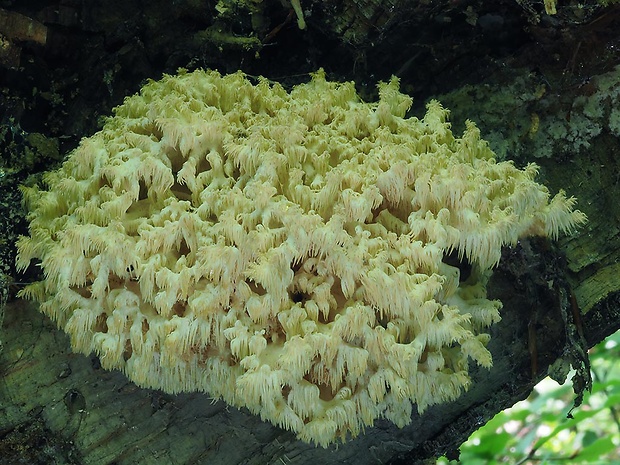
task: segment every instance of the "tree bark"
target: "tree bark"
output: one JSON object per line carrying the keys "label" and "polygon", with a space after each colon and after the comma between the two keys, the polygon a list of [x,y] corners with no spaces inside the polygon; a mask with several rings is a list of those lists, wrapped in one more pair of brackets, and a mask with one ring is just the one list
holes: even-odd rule
{"label": "tree bark", "polygon": [[[577,394],[587,385],[587,365],[582,348],[590,347],[620,328],[620,296],[615,263],[606,251],[617,251],[617,235],[604,240],[591,239],[609,228],[595,202],[602,191],[617,189],[612,185],[584,186],[572,165],[572,179],[562,175],[562,166],[552,171],[564,187],[578,196],[591,221],[573,238],[563,241],[560,250],[545,240],[527,240],[504,250],[502,261],[489,284],[489,295],[503,301],[502,321],[491,328],[492,337],[489,346],[495,363],[491,370],[472,367],[473,386],[458,401],[429,408],[423,415],[414,414],[411,424],[401,429],[383,420],[356,439],[325,449],[302,443],[290,433],[263,422],[259,418],[198,393],[173,396],[137,387],[119,373],[99,369],[97,358],[71,354],[67,337],[37,311],[34,304],[20,300],[10,301],[6,308],[3,335],[4,349],[0,356],[1,383],[0,395],[0,463],[15,463],[15,457],[28,457],[29,463],[46,463],[52,453],[61,463],[90,464],[207,464],[321,463],[332,464],[419,463],[440,455],[456,456],[459,445],[496,413],[527,397],[536,383],[551,371],[561,378],[566,364],[572,364],[584,375]],[[580,316],[577,306],[588,312]],[[591,263],[600,263],[594,272]]]}
{"label": "tree bark", "polygon": [[[558,246],[542,240],[525,240],[512,249],[507,247],[488,287],[490,297],[503,301],[502,321],[491,328],[494,365],[490,370],[472,367],[473,386],[455,402],[430,408],[422,415],[414,414],[410,425],[401,429],[381,420],[354,440],[325,449],[301,443],[290,433],[263,422],[257,417],[198,393],[173,396],[136,387],[120,373],[101,370],[97,358],[72,354],[67,337],[38,312],[34,304],[14,299],[7,304],[0,339],[0,465],[20,463],[39,464],[258,464],[419,464],[441,455],[456,456],[460,443],[498,412],[527,397],[535,384],[549,373],[560,379],[570,364],[577,369],[577,397],[588,384],[585,350],[620,328],[620,264],[618,188],[616,174],[620,172],[618,146],[601,135],[589,150],[565,163],[542,160],[543,171],[552,191],[562,188],[579,198],[579,207],[589,215],[589,223],[569,239],[562,239]],[[429,95],[446,76],[465,75],[474,60],[479,74],[487,71],[478,55],[488,50],[478,35],[471,42],[464,35],[471,26],[456,5],[500,5],[501,12],[522,10],[516,2],[442,2],[426,2],[365,0],[344,2],[300,0],[309,28],[301,33],[277,0],[262,13],[270,16],[269,28],[261,31],[263,43],[248,32],[251,42],[213,42],[215,35],[196,35],[188,41],[186,26],[195,11],[174,11],[169,16],[156,16],[157,2],[149,2],[148,15],[138,16],[133,2],[119,2],[105,16],[100,2],[62,2],[62,9],[48,8],[37,17],[51,28],[46,52],[52,57],[71,43],[72,66],[50,78],[63,97],[60,103],[47,94],[53,111],[32,99],[31,78],[41,87],[48,73],[39,81],[35,72],[26,68],[27,91],[20,93],[25,113],[41,111],[40,125],[49,129],[48,138],[92,132],[97,114],[88,98],[98,100],[96,109],[104,113],[145,77],[179,66],[179,50],[196,57],[203,66],[216,65],[223,71],[246,66],[251,71],[292,76],[327,64],[347,79],[370,74],[376,79],[395,74],[419,86],[405,91],[419,95],[422,87]],[[43,157],[44,162],[22,165],[23,177],[51,160]],[[524,25],[506,15],[507,30],[516,31]],[[35,55],[32,62],[44,69],[50,56]],[[12,103],[12,90],[0,96],[3,109]],[[7,75],[17,90],[24,75]],[[4,179],[0,177],[0,198],[6,199]],[[575,58],[579,45],[564,52]],[[16,124],[13,135],[15,147],[20,128]],[[18,123],[22,113],[16,110],[11,116]],[[8,241],[9,234],[2,228],[1,237]],[[205,13],[205,24],[214,19]],[[188,10],[197,2],[185,2]],[[613,21],[610,13],[601,21]],[[80,77],[74,88],[74,73]]]}

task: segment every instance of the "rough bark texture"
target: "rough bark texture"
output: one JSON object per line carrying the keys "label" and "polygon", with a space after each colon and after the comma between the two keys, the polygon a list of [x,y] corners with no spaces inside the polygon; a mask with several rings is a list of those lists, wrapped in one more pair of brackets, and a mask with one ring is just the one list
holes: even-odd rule
{"label": "rough bark texture", "polygon": [[[593,0],[580,18],[576,8],[560,10],[555,18],[543,17],[528,1],[335,1],[301,0],[308,28],[300,31],[289,8],[274,0],[256,8],[218,14],[212,2],[195,1],[167,2],[64,1],[4,2],[2,6],[43,23],[48,29],[46,46],[21,42],[20,68],[1,67],[0,178],[0,282],[29,280],[35,276],[16,276],[13,267],[13,239],[24,228],[23,213],[16,205],[18,183],[58,162],[66,151],[97,128],[97,118],[138,88],[142,80],[184,66],[214,67],[224,72],[240,69],[292,84],[321,65],[335,78],[356,79],[362,94],[372,95],[376,80],[399,74],[404,89],[422,101],[438,92],[486,78],[508,63],[528,67],[545,79],[560,75],[567,87],[553,92],[587,91],[587,76],[605,71],[608,62],[618,62],[619,9],[600,10]],[[580,345],[592,346],[620,328],[619,218],[618,196],[619,148],[616,140],[602,134],[587,152],[569,155],[570,162],[543,160],[543,172],[553,191],[561,186],[580,199],[579,206],[591,218],[587,226],[557,248],[544,241],[526,241],[506,251],[489,287],[489,294],[503,301],[502,322],[493,327],[490,346],[495,362],[492,370],[473,369],[473,387],[455,403],[431,408],[402,430],[382,420],[356,440],[328,449],[315,448],[243,411],[231,408],[202,394],[168,395],[135,387],[122,374],[99,369],[97,359],[71,354],[67,337],[37,312],[33,304],[13,299],[6,307],[0,338],[0,464],[296,464],[415,464],[443,454],[454,457],[461,442],[496,413],[526,397],[534,385],[550,371],[560,377],[567,362],[588,372]]]}

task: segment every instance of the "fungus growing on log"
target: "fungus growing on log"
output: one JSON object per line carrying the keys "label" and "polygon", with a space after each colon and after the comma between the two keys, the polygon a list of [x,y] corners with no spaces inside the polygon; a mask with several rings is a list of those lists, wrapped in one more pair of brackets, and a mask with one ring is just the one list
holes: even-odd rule
{"label": "fungus growing on log", "polygon": [[[486,299],[486,281],[503,247],[529,235],[558,236],[586,220],[562,192],[553,197],[535,179],[536,165],[518,169],[510,162],[498,162],[472,122],[459,139],[451,133],[447,110],[432,100],[423,119],[405,116],[412,99],[398,91],[398,79],[379,85],[379,102],[363,103],[351,83],[327,82],[322,72],[290,92],[261,78],[255,86],[241,73],[223,76],[215,72],[183,72],[150,83],[119,106],[100,132],[84,140],[59,169],[45,175],[46,189],[24,188],[30,211],[30,236],[19,240],[18,266],[24,270],[34,258],[40,260],[45,279],[26,288],[22,294],[40,301],[40,309],[69,334],[74,351],[97,354],[104,368],[121,370],[136,384],[169,392],[200,391],[242,408],[321,446],[356,435],[382,417],[402,427],[410,421],[413,405],[420,413],[430,405],[454,400],[469,386],[469,360],[490,368],[487,327],[500,319],[500,302]],[[470,264],[472,272],[462,278],[450,255]]]}

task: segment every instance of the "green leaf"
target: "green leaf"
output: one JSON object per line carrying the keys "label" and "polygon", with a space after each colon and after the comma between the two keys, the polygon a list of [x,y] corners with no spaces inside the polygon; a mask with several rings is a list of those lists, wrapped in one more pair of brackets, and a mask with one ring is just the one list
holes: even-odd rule
{"label": "green leaf", "polygon": [[535,449],[539,449],[543,445],[552,438],[556,436],[559,432],[565,430],[574,426],[585,419],[591,417],[595,415],[600,411],[596,410],[589,410],[582,409],[574,413],[573,418],[563,421],[555,427],[549,435],[540,438],[536,443],[534,447]]}
{"label": "green leaf", "polygon": [[582,447],[585,448],[592,444],[599,439],[599,437],[597,433],[591,430],[586,430],[584,434],[583,438],[581,442]]}
{"label": "green leaf", "polygon": [[609,396],[608,398],[607,398],[604,404],[601,408],[607,408],[620,405],[620,393]]}
{"label": "green leaf", "polygon": [[498,434],[490,435],[481,440],[480,444],[471,448],[478,456],[491,457],[496,457],[505,450],[505,446],[512,438],[511,434],[504,432]]}
{"label": "green leaf", "polygon": [[616,446],[613,442],[612,437],[608,436],[599,439],[588,446],[583,448],[576,457],[581,461],[591,462],[594,461],[598,461],[603,455],[615,450]]}

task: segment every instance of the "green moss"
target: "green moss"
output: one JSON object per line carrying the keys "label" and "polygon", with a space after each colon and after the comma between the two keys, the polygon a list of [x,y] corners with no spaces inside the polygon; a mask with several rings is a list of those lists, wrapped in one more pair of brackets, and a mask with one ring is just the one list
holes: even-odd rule
{"label": "green moss", "polygon": [[512,158],[530,159],[575,154],[590,147],[594,138],[603,133],[609,133],[620,138],[620,83],[620,65],[610,72],[594,77],[585,85],[572,89],[572,94],[567,92],[550,92],[547,83],[541,82],[540,77],[524,69],[512,70],[513,74],[495,82],[464,86],[451,93],[440,96],[439,100],[451,109],[451,118],[457,131],[468,115],[472,115],[499,159]]}

